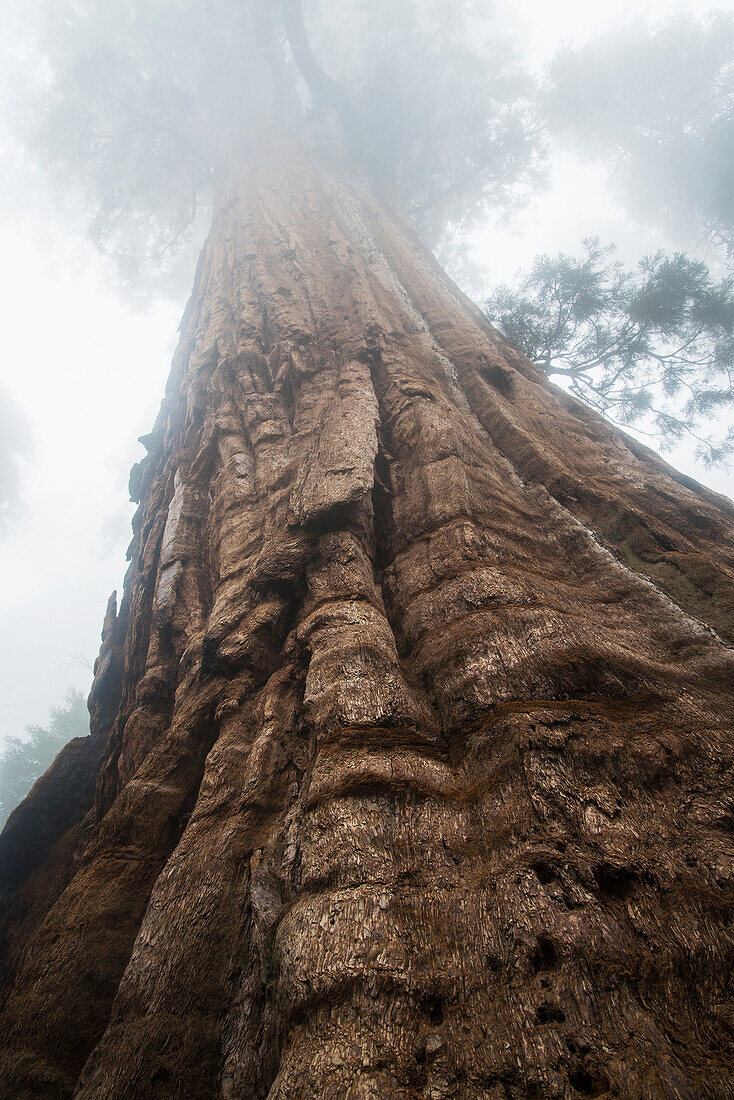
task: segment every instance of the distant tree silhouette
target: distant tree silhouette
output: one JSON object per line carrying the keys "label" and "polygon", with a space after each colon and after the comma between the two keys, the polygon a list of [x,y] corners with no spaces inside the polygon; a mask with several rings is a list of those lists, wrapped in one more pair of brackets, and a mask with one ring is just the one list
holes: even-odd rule
{"label": "distant tree silhouette", "polygon": [[76,689],[68,689],[63,705],[52,708],[50,720],[47,728],[37,725],[27,726],[28,738],[11,737],[6,740],[4,748],[0,754],[0,827],[2,827],[13,809],[27,794],[35,782],[46,770],[62,747],[72,738],[86,735],[89,731],[89,718],[84,695]]}

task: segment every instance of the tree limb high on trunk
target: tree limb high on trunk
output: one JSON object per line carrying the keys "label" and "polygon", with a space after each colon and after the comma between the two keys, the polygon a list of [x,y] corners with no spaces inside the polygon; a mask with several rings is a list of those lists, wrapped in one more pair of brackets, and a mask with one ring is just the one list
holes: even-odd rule
{"label": "tree limb high on trunk", "polygon": [[312,50],[304,23],[301,0],[283,0],[284,26],[293,57],[300,73],[308,86],[318,105],[332,111],[341,125],[348,147],[354,149],[358,144],[360,127],[358,113],[343,88],[321,68]]}

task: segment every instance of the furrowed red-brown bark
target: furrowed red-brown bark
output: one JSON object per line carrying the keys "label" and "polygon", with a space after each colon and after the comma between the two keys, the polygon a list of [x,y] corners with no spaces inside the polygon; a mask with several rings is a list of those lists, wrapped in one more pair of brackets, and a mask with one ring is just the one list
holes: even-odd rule
{"label": "furrowed red-brown bark", "polygon": [[734,1097],[734,1016],[732,998],[734,511],[729,503],[686,479],[548,383],[484,321],[422,249],[408,226],[345,174],[294,149],[274,150],[244,170],[220,205],[203,254],[161,414],[130,484],[140,502],[120,616],[110,612],[93,695],[95,736],[110,733],[93,804],[46,832],[29,873],[6,884],[5,960],[8,974],[0,1074],[2,1096],[104,1098],[526,1098]]}

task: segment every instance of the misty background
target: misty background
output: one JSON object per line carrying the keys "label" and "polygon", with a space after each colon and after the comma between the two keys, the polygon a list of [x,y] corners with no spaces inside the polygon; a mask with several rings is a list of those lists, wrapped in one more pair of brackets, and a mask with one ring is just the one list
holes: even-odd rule
{"label": "misty background", "polygon": [[[39,202],[28,210],[22,196],[7,202],[0,223],[0,309],[3,353],[0,376],[0,697],[3,701],[0,740],[29,737],[28,726],[46,726],[70,688],[87,693],[107,599],[114,588],[121,589],[133,510],[126,491],[129,469],[144,453],[136,438],[150,430],[162,396],[194,261],[190,258],[175,291],[132,295],[121,290],[116,264],[98,253],[73,214]],[[674,170],[655,161],[656,141],[637,159],[648,166],[640,179],[628,179],[595,142],[594,121],[602,107],[593,101],[576,104],[576,131],[556,134],[550,145],[547,186],[511,215],[489,213],[462,236],[463,250],[447,266],[478,302],[499,282],[509,282],[541,252],[580,254],[584,237],[595,236],[617,244],[619,258],[628,266],[659,249],[682,249],[709,264],[716,279],[730,274],[725,245],[703,232],[700,221],[686,217],[661,187]],[[707,1],[678,4],[669,0],[597,0],[592,4],[566,0],[495,0],[497,32],[511,39],[523,65],[541,78],[562,46],[576,50],[616,30],[643,44],[650,28],[684,11],[701,18],[714,9]],[[666,460],[720,493],[734,493],[733,474],[725,468],[705,469],[691,441],[666,452]],[[607,133],[622,132],[625,112],[634,111],[635,88],[616,87],[606,85]],[[0,111],[0,141],[12,147],[11,133]],[[13,47],[17,63],[23,65],[22,39]],[[662,87],[671,73],[651,73]],[[734,4],[717,4],[718,12],[734,12]],[[722,134],[721,149],[730,149],[730,135]],[[686,85],[680,82],[681,103],[685,103]],[[599,64],[600,80],[610,78]]]}

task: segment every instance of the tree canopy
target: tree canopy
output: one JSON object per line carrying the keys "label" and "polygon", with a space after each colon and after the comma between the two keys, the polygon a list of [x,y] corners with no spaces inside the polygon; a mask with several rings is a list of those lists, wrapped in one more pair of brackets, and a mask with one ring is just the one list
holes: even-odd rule
{"label": "tree canopy", "polygon": [[430,4],[319,0],[264,4],[250,0],[223,0],[214,11],[204,0],[128,0],[120,5],[98,0],[57,0],[42,7],[34,42],[36,85],[18,96],[25,155],[62,191],[79,194],[90,213],[93,238],[102,249],[115,255],[129,276],[139,275],[143,258],[151,271],[167,273],[182,245],[199,238],[215,191],[236,161],[278,129],[348,156],[396,191],[434,242],[449,225],[466,225],[479,218],[490,204],[516,203],[540,175],[542,156],[532,104],[532,84],[506,43],[498,41],[486,5],[433,0]]}
{"label": "tree canopy", "polygon": [[47,728],[36,725],[27,726],[27,739],[8,737],[0,754],[0,829],[4,824],[10,813],[29,791],[35,782],[47,769],[63,746],[75,737],[86,736],[89,732],[89,718],[84,697],[81,692],[71,688],[67,693],[63,705],[52,708],[50,720]]}
{"label": "tree canopy", "polygon": [[551,63],[539,101],[547,135],[566,145],[573,141],[583,159],[598,158],[608,165],[610,185],[633,219],[686,241],[696,256],[660,252],[642,259],[635,269],[625,271],[613,256],[613,246],[603,247],[597,239],[586,241],[583,257],[540,255],[514,285],[495,288],[486,305],[491,317],[506,336],[586,402],[617,422],[650,432],[662,447],[692,435],[706,464],[720,463],[731,453],[734,429],[723,426],[733,402],[734,310],[731,280],[715,281],[706,264],[730,269],[734,254],[734,15],[720,10],[701,20],[684,11],[648,30],[635,23],[599,36],[580,48],[562,50]]}
{"label": "tree canopy", "polygon": [[[554,137],[608,163],[611,182],[634,218],[720,245],[720,255],[734,257],[734,63],[734,14],[719,11],[700,21],[685,12],[648,31],[636,25],[604,34],[581,48],[560,52],[542,82],[530,78],[483,0],[342,0],[223,0],[214,9],[203,0],[40,0],[31,29],[6,65],[25,162],[64,199],[79,201],[97,247],[114,256],[130,283],[187,286],[216,195],[244,159],[274,134],[294,136],[356,166],[405,205],[428,240],[447,256],[492,209],[508,211],[522,203],[543,180],[548,142]],[[507,335],[555,375],[565,374],[575,394],[624,424],[645,425],[666,441],[693,432],[710,461],[724,457],[730,442],[699,431],[702,422],[731,403],[729,284],[715,284],[697,258],[657,255],[626,274],[595,244],[583,260],[540,257],[518,289],[496,291],[490,308]],[[17,17],[30,22],[25,4]]]}
{"label": "tree canopy", "polygon": [[549,125],[565,140],[575,140],[584,157],[597,156],[609,165],[611,184],[631,214],[641,222],[684,231],[692,241],[708,240],[723,247],[723,252],[734,259],[734,13],[716,10],[703,20],[682,12],[645,33],[635,24],[599,36],[581,49],[562,51],[552,64],[542,110]]}
{"label": "tree canopy", "polygon": [[678,252],[672,255],[659,252],[642,260],[634,270],[626,270],[614,257],[614,245],[603,246],[597,238],[586,240],[583,257],[539,255],[515,287],[498,286],[485,305],[489,316],[503,333],[551,376],[566,378],[572,393],[618,423],[653,431],[664,445],[687,435],[696,437],[699,455],[709,464],[725,459],[734,447],[734,428],[717,439],[707,428],[712,418],[734,406],[734,286],[731,278],[715,283],[706,265]]}

